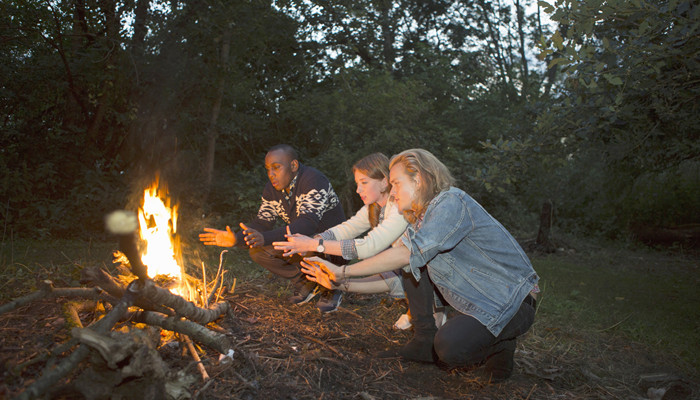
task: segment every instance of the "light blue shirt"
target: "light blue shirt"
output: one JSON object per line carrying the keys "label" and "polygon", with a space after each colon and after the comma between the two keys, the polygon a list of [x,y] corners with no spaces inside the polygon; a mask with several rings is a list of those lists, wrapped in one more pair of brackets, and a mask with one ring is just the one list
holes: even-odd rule
{"label": "light blue shirt", "polygon": [[496,337],[518,310],[523,300],[538,282],[538,277],[525,253],[510,233],[476,201],[462,190],[453,187],[438,194],[429,204],[422,220],[408,227],[402,239],[411,252],[409,266],[416,279],[420,279],[419,269],[427,265],[430,278],[448,303],[460,312],[472,316],[482,323]]}

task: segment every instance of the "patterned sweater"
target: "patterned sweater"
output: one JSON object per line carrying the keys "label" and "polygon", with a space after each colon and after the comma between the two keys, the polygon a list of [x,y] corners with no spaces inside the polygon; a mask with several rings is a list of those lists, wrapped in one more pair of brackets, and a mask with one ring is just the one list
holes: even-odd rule
{"label": "patterned sweater", "polygon": [[[284,191],[277,191],[268,180],[263,192],[261,205],[255,219],[246,225],[263,233],[265,246],[275,241],[285,241],[286,225],[290,227],[291,233],[300,233],[307,236],[312,236],[329,228],[344,222],[346,218],[339,199],[328,179],[317,169],[300,164],[298,172],[290,185],[290,192],[288,196]],[[243,233],[239,231],[235,234],[237,243],[244,245]],[[278,218],[284,222],[285,226],[275,228],[275,223]]]}

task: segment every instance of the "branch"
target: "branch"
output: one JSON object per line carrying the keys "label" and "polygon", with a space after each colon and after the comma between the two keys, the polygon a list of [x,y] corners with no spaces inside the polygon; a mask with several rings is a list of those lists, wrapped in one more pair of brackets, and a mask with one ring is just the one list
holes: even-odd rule
{"label": "branch", "polygon": [[183,334],[211,348],[224,355],[230,355],[233,351],[233,346],[226,335],[212,331],[201,325],[187,320],[183,320],[176,317],[170,317],[159,313],[146,311],[139,311],[130,314],[130,320],[140,323],[159,326],[165,329]]}

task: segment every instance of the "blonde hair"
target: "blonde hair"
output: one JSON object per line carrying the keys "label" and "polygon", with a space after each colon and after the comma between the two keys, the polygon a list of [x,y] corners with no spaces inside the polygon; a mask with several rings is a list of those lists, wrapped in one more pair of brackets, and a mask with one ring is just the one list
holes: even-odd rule
{"label": "blonde hair", "polygon": [[[389,158],[382,153],[377,152],[364,157],[356,162],[352,168],[353,174],[358,171],[372,179],[381,180],[385,178],[389,182]],[[373,203],[368,206],[369,218],[371,227],[376,227],[379,222],[379,217],[381,212],[381,208],[377,203]],[[382,193],[387,193],[391,190],[391,186],[389,183],[386,188]]]}
{"label": "blonde hair", "polygon": [[423,149],[410,149],[393,156],[389,165],[390,170],[395,165],[399,164],[403,166],[406,174],[415,181],[418,174],[420,177],[420,181],[417,198],[412,205],[411,210],[404,210],[404,216],[409,223],[415,223],[424,213],[431,200],[441,192],[447,190],[453,185],[455,181],[448,168],[431,153]]}

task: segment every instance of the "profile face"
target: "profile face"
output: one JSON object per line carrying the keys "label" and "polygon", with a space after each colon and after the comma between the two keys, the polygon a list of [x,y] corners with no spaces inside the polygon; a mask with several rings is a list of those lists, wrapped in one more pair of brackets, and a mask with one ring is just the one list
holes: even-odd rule
{"label": "profile face", "polygon": [[293,160],[282,150],[275,150],[268,153],[265,158],[265,166],[269,180],[276,190],[280,191],[288,187],[295,175],[298,169],[298,160]]}
{"label": "profile face", "polygon": [[407,174],[403,165],[397,162],[390,170],[390,182],[392,186],[391,193],[400,211],[402,212],[410,209],[417,199],[418,193],[418,180],[415,180]]}
{"label": "profile face", "polygon": [[382,193],[388,185],[388,182],[386,178],[378,179],[374,179],[357,170],[354,173],[355,180],[357,187],[356,191],[361,198],[364,204],[367,205],[379,202],[387,195]]}

